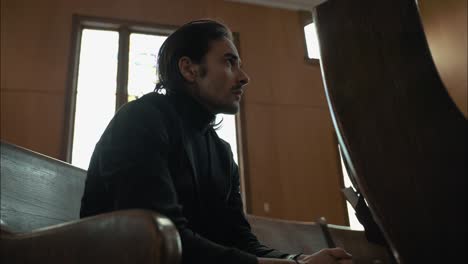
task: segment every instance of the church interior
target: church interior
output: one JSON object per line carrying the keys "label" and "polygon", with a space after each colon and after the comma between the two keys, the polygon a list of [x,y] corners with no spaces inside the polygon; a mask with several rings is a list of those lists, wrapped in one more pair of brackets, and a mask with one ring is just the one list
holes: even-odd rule
{"label": "church interior", "polygon": [[[195,0],[78,0],[1,0],[1,84],[0,88],[1,108],[2,174],[10,173],[5,164],[3,151],[17,146],[59,161],[49,161],[57,168],[50,170],[59,178],[65,169],[63,162],[71,163],[72,143],[76,103],[77,62],[80,50],[79,41],[83,29],[103,29],[123,34],[154,31],[156,35],[166,35],[178,27],[192,20],[208,18],[222,22],[232,30],[244,69],[251,77],[242,100],[240,112],[235,117],[238,160],[241,174],[241,190],[246,214],[253,219],[276,219],[281,221],[306,222],[318,222],[322,216],[330,226],[350,226],[352,211],[342,190],[345,186],[349,171],[367,167],[346,168],[341,157],[339,145],[347,141],[337,131],[337,117],[330,112],[342,110],[330,106],[333,94],[331,90],[327,93],[326,87],[341,82],[324,78],[323,74],[334,71],[321,64],[321,58],[309,58],[304,27],[316,19],[320,22],[320,6],[337,0]],[[468,114],[467,61],[467,0],[417,0],[417,6],[430,54],[440,79],[464,120],[465,127]],[[399,238],[393,238],[392,230],[387,230],[393,254],[398,251],[403,258],[394,255],[397,263],[412,263],[410,253],[398,246]],[[324,24],[317,26],[320,45],[331,44],[319,49],[326,54],[339,45],[326,41],[334,38],[320,31],[329,25]],[[344,58],[336,68],[352,71],[361,64]],[[118,91],[112,95],[120,106],[127,101],[128,91]],[[70,175],[83,175],[83,169],[72,168]],[[45,177],[31,170],[29,179]],[[370,1],[353,1],[357,9]],[[3,203],[4,183],[2,179],[2,211],[9,210]],[[26,163],[34,158],[14,156]],[[466,190],[459,197],[466,206]],[[390,225],[391,220],[381,220],[380,225]],[[372,100],[379,101],[384,94],[377,95]],[[373,184],[362,187],[364,193]],[[378,197],[370,192],[366,198]],[[334,57],[321,55],[333,62]],[[347,116],[345,112],[341,117],[344,123]],[[363,47],[361,56],[367,56]],[[89,111],[100,112],[99,107]],[[330,11],[323,7],[322,14]],[[127,80],[118,79],[117,84]],[[66,196],[68,188],[61,194]],[[330,230],[333,234],[341,232]]]}

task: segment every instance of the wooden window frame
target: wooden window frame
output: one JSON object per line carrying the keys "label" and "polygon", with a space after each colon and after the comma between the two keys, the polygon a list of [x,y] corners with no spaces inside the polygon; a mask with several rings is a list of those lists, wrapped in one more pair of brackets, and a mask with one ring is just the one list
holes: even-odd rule
{"label": "wooden window frame", "polygon": [[67,89],[66,94],[64,130],[62,143],[61,160],[71,163],[74,126],[75,121],[77,88],[79,64],[80,48],[83,29],[91,29],[117,31],[119,35],[118,63],[117,72],[116,99],[116,110],[128,101],[128,94],[127,90],[128,80],[128,71],[129,39],[131,33],[137,33],[166,36],[176,30],[177,26],[138,22],[126,20],[86,16],[74,14],[72,18],[72,25],[71,48],[69,58],[69,65],[67,83],[66,85]]}
{"label": "wooden window frame", "polygon": [[[249,164],[247,144],[247,137],[244,135],[247,135],[246,126],[241,124],[246,124],[245,104],[243,99],[242,101],[241,99],[239,112],[235,115],[236,131],[236,137],[238,156],[238,163],[240,183],[241,193],[241,197],[243,202],[244,208],[243,207],[244,213],[251,213],[252,204],[250,192],[251,192],[250,184],[247,183],[250,182]],[[233,36],[234,44],[236,46],[239,56],[242,57],[241,45],[240,34],[237,32],[232,32]]]}
{"label": "wooden window frame", "polygon": [[[82,34],[82,29],[110,30],[119,32],[118,66],[117,71],[116,104],[116,110],[128,101],[128,93],[127,89],[128,81],[128,72],[129,38],[131,33],[137,33],[166,36],[170,34],[178,28],[178,26],[137,22],[133,21],[117,19],[86,16],[74,14],[72,20],[71,48],[69,58],[69,67],[67,75],[65,113],[65,118],[62,143],[61,160],[71,163],[74,126],[75,120],[77,87],[80,50]],[[238,154],[240,183],[242,192],[242,198],[245,206],[244,210],[250,209],[250,204],[246,197],[249,192],[249,185],[245,184],[248,173],[246,138],[242,136],[246,134],[245,127],[241,124],[245,124],[245,114],[243,101],[241,101],[240,112],[235,116],[236,128],[236,135]],[[234,43],[238,49],[240,55],[240,36],[238,32],[233,32]]]}

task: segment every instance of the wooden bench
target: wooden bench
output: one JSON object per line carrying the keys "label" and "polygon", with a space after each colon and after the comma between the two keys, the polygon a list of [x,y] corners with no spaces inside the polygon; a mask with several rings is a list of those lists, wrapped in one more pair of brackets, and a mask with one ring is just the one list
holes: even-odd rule
{"label": "wooden bench", "polygon": [[[118,211],[79,220],[79,209],[86,175],[86,171],[57,160],[23,148],[6,143],[1,143],[1,248],[0,254],[2,263],[116,263],[179,263],[182,254],[179,236],[176,229],[169,219],[154,212],[139,210]],[[312,222],[287,221],[247,215],[253,231],[262,243],[285,252],[311,254],[329,246],[319,225]],[[346,249],[355,256],[355,263],[373,263],[368,260],[382,259],[381,263],[387,263],[380,253],[383,249],[366,241],[363,232],[355,231],[340,227],[340,231],[335,231],[337,226],[328,225],[335,244]],[[357,242],[365,250],[355,250]]]}
{"label": "wooden bench", "polygon": [[133,210],[113,212],[79,220],[79,211],[86,173],[85,171],[55,159],[9,144],[1,142],[1,224],[0,251],[1,263],[150,263],[175,264],[180,262],[181,252],[181,243],[177,230],[168,218],[154,212],[139,210]]}
{"label": "wooden bench", "polygon": [[417,1],[397,0],[376,1],[372,0],[351,1],[341,0],[327,0],[314,9],[314,19],[319,41],[322,72],[327,99],[344,162],[349,169],[348,173],[365,199],[373,218],[382,232],[398,263],[456,263],[464,261],[465,255],[454,252],[465,252],[468,247],[468,122],[452,99],[440,77],[431,55],[419,14]]}
{"label": "wooden bench", "polygon": [[[388,264],[393,263],[386,248],[382,246],[368,242],[363,231],[353,230],[346,226],[327,224],[323,226],[315,222],[289,221],[256,216],[248,215],[248,220],[251,225],[253,232],[262,243],[270,247],[289,253],[297,253],[312,254],[322,249],[330,247],[339,247],[344,249],[353,255],[353,264]],[[325,232],[329,233],[331,241],[328,240]]]}

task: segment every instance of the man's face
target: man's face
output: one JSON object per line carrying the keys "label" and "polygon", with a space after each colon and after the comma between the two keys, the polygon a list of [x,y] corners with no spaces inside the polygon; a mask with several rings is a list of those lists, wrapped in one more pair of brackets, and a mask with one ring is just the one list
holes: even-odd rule
{"label": "man's face", "polygon": [[240,100],[244,90],[244,86],[249,82],[249,78],[241,68],[241,62],[236,48],[230,40],[223,38],[223,39],[212,41],[209,50],[205,56],[203,63],[198,66],[198,73],[193,84],[189,88],[198,101],[214,114],[220,113],[233,114],[238,113]]}

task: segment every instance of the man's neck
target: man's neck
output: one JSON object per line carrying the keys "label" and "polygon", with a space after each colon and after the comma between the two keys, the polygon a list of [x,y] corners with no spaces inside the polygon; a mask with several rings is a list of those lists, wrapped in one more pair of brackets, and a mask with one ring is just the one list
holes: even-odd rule
{"label": "man's neck", "polygon": [[215,118],[215,114],[210,111],[193,96],[189,94],[181,92],[172,94],[172,96],[176,101],[176,107],[179,112],[182,116],[184,122],[188,123],[191,127],[198,131],[204,132],[210,127],[213,122]]}

